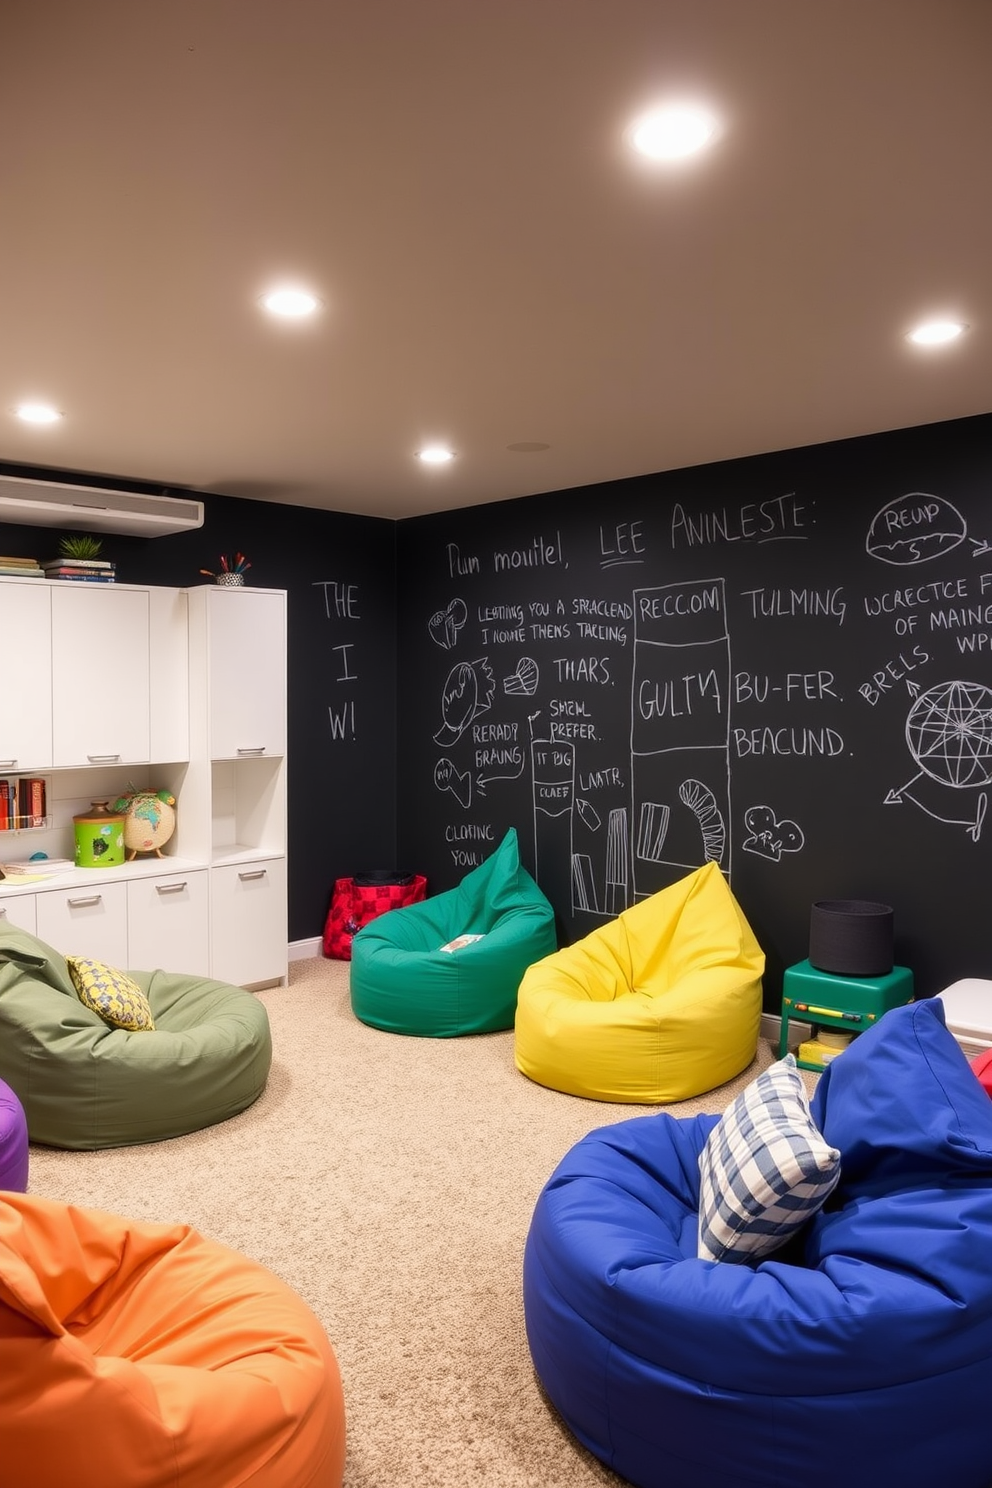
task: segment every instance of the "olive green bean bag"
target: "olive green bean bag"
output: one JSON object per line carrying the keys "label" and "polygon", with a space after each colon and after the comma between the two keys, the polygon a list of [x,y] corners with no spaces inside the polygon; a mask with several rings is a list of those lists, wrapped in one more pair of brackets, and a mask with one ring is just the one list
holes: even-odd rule
{"label": "olive green bean bag", "polygon": [[20,928],[0,926],[0,1076],[16,1093],[24,1109],[31,1142],[62,1148],[93,1149],[145,1143],[184,1134],[222,1121],[249,1106],[264,1089],[271,1061],[271,1039],[265,1007],[245,989],[208,979],[161,971],[128,973],[148,999],[155,1029],[135,1032],[113,1026],[79,998],[65,956]]}
{"label": "olive green bean bag", "polygon": [[360,1021],[388,1032],[429,1037],[446,1037],[510,1029],[514,1022],[518,986],[527,967],[557,949],[553,908],[520,860],[516,832],[511,827],[499,848],[452,889],[413,905],[386,912],[359,931],[353,939],[350,978],[352,1009]]}

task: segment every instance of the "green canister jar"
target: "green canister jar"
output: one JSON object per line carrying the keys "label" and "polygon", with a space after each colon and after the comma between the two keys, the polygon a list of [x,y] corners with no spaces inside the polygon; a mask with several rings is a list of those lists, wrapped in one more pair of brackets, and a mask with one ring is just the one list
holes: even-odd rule
{"label": "green canister jar", "polygon": [[110,810],[109,800],[93,802],[89,811],[73,816],[75,839],[75,866],[82,868],[106,868],[122,865],[125,860],[124,837],[125,814]]}

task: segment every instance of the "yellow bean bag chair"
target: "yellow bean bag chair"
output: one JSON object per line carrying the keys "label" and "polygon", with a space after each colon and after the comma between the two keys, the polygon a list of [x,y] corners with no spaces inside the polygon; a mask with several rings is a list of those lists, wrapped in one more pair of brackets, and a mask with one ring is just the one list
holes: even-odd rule
{"label": "yellow bean bag chair", "polygon": [[520,1071],[536,1082],[565,1093],[610,1102],[660,1104],[687,1099],[725,1083],[746,1068],[755,1057],[761,1017],[764,955],[717,864],[710,863],[628,910],[592,934],[530,966],[520,984],[515,1025],[515,1058]]}
{"label": "yellow bean bag chair", "polygon": [[4,1488],[254,1488],[340,1488],[345,1458],[344,1404],[337,1364],[319,1321],[296,1294],[262,1266],[182,1225],[142,1223],[21,1194],[0,1194],[0,1482]]}

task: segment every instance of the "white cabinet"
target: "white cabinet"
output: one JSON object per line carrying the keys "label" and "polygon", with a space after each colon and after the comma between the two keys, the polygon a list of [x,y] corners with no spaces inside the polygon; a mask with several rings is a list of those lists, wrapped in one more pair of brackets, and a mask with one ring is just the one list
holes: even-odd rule
{"label": "white cabinet", "polygon": [[37,892],[37,936],[64,954],[97,958],[119,968],[128,966],[127,887],[125,881],[73,883],[70,887]]}
{"label": "white cabinet", "polygon": [[53,763],[56,768],[93,764],[147,762],[150,757],[150,699],[149,598],[146,590],[109,584],[52,583],[52,621]]}
{"label": "white cabinet", "polygon": [[144,970],[164,969],[203,976],[210,976],[210,944],[207,870],[171,872],[161,876],[131,879],[127,884],[128,967]]}
{"label": "white cabinet", "polygon": [[204,586],[189,591],[191,761],[183,799],[196,800],[195,830],[206,835],[184,840],[184,851],[204,852],[210,863],[211,975],[243,985],[288,979],[286,836],[286,592]]}
{"label": "white cabinet", "polygon": [[0,706],[0,775],[15,771],[36,772],[52,765],[51,598],[47,582],[15,579],[0,585],[0,632],[8,638],[7,661],[11,669]]}
{"label": "white cabinet", "polygon": [[286,859],[278,858],[212,868],[211,875],[212,976],[241,985],[285,979],[287,970]]}
{"label": "white cabinet", "polygon": [[214,759],[284,755],[286,747],[286,608],[284,592],[204,586],[191,596],[202,655],[200,659],[208,735],[207,754]]}
{"label": "white cabinet", "polygon": [[30,892],[0,887],[0,919],[27,929],[66,954],[90,955],[120,967],[175,970],[250,985],[288,980],[286,830],[286,594],[282,590],[160,587],[0,578],[0,618],[18,638],[18,685],[0,705],[0,778],[39,773],[47,782],[47,814],[43,829],[0,833],[0,862],[42,851],[54,858],[74,858],[73,815],[100,799],[112,799],[129,787],[170,790],[176,798],[176,829],[161,859],[143,858],[104,870],[71,868]]}
{"label": "white cabinet", "polygon": [[0,931],[5,924],[13,925],[33,935],[37,935],[36,898],[35,893],[8,894],[0,898]]}

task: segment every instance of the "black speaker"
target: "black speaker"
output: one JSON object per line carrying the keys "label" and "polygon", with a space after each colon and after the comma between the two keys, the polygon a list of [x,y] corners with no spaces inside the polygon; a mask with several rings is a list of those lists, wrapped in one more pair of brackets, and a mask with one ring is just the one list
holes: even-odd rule
{"label": "black speaker", "polygon": [[893,909],[888,905],[860,900],[830,900],[814,902],[811,910],[808,960],[816,969],[836,975],[869,977],[887,975],[893,970],[894,954]]}

